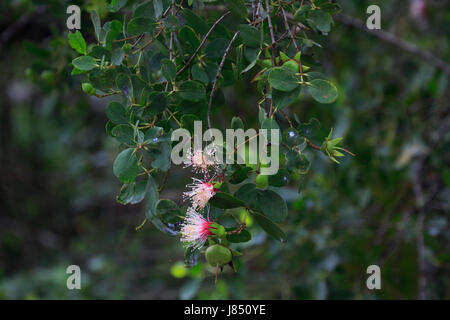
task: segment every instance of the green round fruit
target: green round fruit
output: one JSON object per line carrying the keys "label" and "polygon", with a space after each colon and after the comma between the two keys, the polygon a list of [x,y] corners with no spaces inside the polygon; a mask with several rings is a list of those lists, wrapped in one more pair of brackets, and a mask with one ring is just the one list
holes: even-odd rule
{"label": "green round fruit", "polygon": [[205,253],[206,261],[207,259],[208,264],[214,267],[218,267],[217,266],[221,267],[228,263],[232,260],[232,254],[229,248],[226,247],[222,245],[221,245],[216,244],[209,247],[208,248]]}
{"label": "green round fruit", "polygon": [[269,176],[265,175],[258,174],[255,181],[256,185],[257,188],[261,189],[265,189],[268,185],[268,177]]}

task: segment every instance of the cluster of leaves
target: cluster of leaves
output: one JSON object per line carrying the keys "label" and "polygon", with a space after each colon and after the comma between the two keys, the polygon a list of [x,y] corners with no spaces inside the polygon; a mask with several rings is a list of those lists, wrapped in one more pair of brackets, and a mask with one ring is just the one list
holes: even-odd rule
{"label": "cluster of leaves", "polygon": [[[319,122],[315,118],[304,124],[295,115],[292,121],[283,110],[299,99],[302,89],[307,89],[307,94],[320,103],[333,103],[338,96],[336,87],[320,72],[314,71],[319,64],[307,52],[310,47],[319,45],[307,37],[306,31],[328,33],[333,22],[332,15],[340,10],[336,4],[322,0],[287,3],[268,1],[225,0],[220,6],[210,7],[207,1],[194,4],[189,0],[187,5],[180,1],[149,0],[134,6],[132,17],[102,23],[96,11],[91,11],[91,19],[94,27],[96,43],[88,45],[80,32],[69,33],[69,44],[81,55],[72,61],[72,75],[84,77],[82,88],[88,94],[100,97],[114,96],[115,100],[107,105],[106,112],[109,119],[106,125],[106,132],[121,144],[122,151],[118,154],[113,166],[113,172],[123,184],[117,199],[121,204],[134,204],[146,200],[146,218],[164,233],[176,235],[185,210],[171,200],[159,199],[159,193],[164,187],[171,165],[171,132],[180,127],[193,131],[193,121],[210,119],[226,101],[222,89],[253,73],[252,80],[261,96],[257,109],[261,129],[280,129],[275,116],[283,115],[289,124],[280,138],[282,167],[275,176],[259,176],[260,163],[256,166],[235,164],[224,168],[224,182],[220,190],[209,202],[216,218],[229,209],[243,206],[267,233],[282,242],[287,238],[277,223],[283,222],[287,215],[286,201],[272,189],[287,185],[292,174],[307,174],[311,164],[303,151],[308,147],[321,150],[309,140],[317,133]],[[250,234],[241,226],[239,231],[228,238],[230,242],[250,241]],[[255,177],[255,182],[242,185],[233,195],[229,192],[227,183],[238,184]],[[115,13],[126,5],[126,1],[112,1],[107,9]],[[232,129],[243,128],[243,121],[235,116],[231,124]],[[322,148],[323,152],[334,161],[338,151]],[[211,12],[205,20],[199,13],[207,7]],[[187,250],[187,262],[193,259]],[[323,145],[330,145],[327,139]]]}

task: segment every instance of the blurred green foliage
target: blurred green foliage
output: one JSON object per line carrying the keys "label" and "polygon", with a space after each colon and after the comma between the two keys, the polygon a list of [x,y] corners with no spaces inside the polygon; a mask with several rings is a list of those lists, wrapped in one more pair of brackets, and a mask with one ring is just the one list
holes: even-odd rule
{"label": "blurred green foliage", "polygon": [[[450,188],[449,77],[428,63],[368,35],[365,31],[348,27],[337,22],[326,41],[319,35],[311,39],[323,46],[316,57],[338,85],[339,99],[331,105],[322,105],[305,96],[291,108],[304,122],[314,117],[321,120],[317,143],[324,139],[333,125],[336,136],[344,136],[346,145],[357,156],[343,159],[338,167],[319,152],[309,152],[313,167],[302,183],[301,194],[297,193],[298,183],[282,190],[291,211],[283,227],[288,239],[282,244],[271,240],[249,221],[253,239],[238,248],[246,254],[238,263],[236,275],[228,269],[214,286],[214,271],[201,262],[190,270],[183,267],[183,251],[177,239],[162,234],[149,223],[135,232],[143,217],[143,206],[123,206],[114,201],[120,187],[111,170],[118,145],[105,134],[105,100],[87,97],[82,91],[80,82],[70,76],[68,64],[76,55],[68,44],[65,24],[67,3],[58,1],[5,0],[0,5],[0,95],[0,197],[2,205],[0,219],[0,299],[80,299],[97,298],[166,299],[279,298],[283,299],[450,298],[450,234],[449,230]],[[410,14],[410,1],[339,1],[345,14],[365,19],[367,5],[377,4],[381,6],[383,28],[449,62],[450,13],[448,1],[430,0],[423,15]],[[239,115],[249,127],[257,123],[257,115],[249,117],[257,100],[256,87],[242,80],[233,90],[226,91],[227,107],[223,107],[224,119]],[[105,0],[74,1],[82,7],[82,34],[94,34],[89,18],[89,11],[95,8],[101,17],[115,15],[107,12]],[[188,179],[184,170],[172,170],[164,196],[181,204],[181,194]],[[66,289],[66,266],[77,263],[82,269],[82,290]],[[382,290],[369,291],[366,287],[366,268],[374,263],[381,266]]]}

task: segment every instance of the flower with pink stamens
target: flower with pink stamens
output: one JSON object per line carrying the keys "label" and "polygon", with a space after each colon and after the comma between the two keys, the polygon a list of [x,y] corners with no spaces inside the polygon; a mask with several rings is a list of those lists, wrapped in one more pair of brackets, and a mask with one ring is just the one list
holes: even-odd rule
{"label": "flower with pink stamens", "polygon": [[193,178],[193,184],[187,186],[192,188],[191,191],[184,192],[184,199],[190,199],[192,202],[192,207],[194,210],[199,209],[203,209],[211,197],[213,197],[215,193],[214,185],[208,182],[205,182],[196,178]]}
{"label": "flower with pink stamens", "polygon": [[188,247],[192,247],[197,249],[203,246],[209,235],[214,235],[209,228],[214,228],[211,221],[205,219],[201,214],[197,213],[194,209],[190,207],[187,211],[186,216],[181,228],[181,242],[188,242]]}
{"label": "flower with pink stamens", "polygon": [[205,152],[200,149],[197,149],[192,152],[190,152],[189,157],[189,161],[185,162],[185,167],[192,166],[194,172],[201,172],[205,174],[208,173],[209,168],[215,171],[219,170],[218,169],[218,164],[214,158],[214,154],[215,150],[211,149]]}

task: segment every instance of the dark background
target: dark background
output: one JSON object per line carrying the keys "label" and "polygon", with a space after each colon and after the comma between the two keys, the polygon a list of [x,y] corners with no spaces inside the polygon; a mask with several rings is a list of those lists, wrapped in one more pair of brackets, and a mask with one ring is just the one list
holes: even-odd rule
{"label": "dark background", "polygon": [[[119,147],[105,132],[107,100],[87,97],[82,91],[79,79],[70,76],[69,62],[77,55],[67,44],[66,7],[73,2],[55,1],[2,0],[0,9],[0,299],[167,299],[171,298],[296,299],[450,299],[450,245],[449,218],[450,198],[449,67],[450,3],[445,0],[338,1],[344,9],[328,38],[318,35],[313,39],[324,46],[317,57],[323,63],[323,70],[338,86],[340,97],[333,105],[321,105],[306,97],[290,108],[304,121],[315,116],[322,124],[318,142],[334,127],[335,136],[344,136],[344,145],[355,153],[356,157],[346,157],[338,167],[319,153],[311,153],[312,167],[299,196],[296,183],[283,191],[291,212],[283,227],[289,239],[283,244],[270,240],[253,225],[253,241],[239,248],[245,253],[235,275],[228,269],[214,287],[214,271],[201,262],[191,270],[183,267],[183,249],[178,239],[162,234],[149,223],[139,230],[134,229],[145,219],[142,205],[122,206],[114,200],[121,186],[112,173],[112,165]],[[248,127],[256,125],[256,89],[247,81],[241,81],[235,89],[226,91],[227,103],[216,120],[223,128],[234,114],[241,116]],[[366,20],[366,7],[371,4],[381,5],[383,30],[396,35],[392,44],[353,26],[348,16]],[[82,33],[88,41],[94,39],[88,12],[95,8],[104,18],[107,14],[105,0],[74,1],[82,7]],[[188,180],[188,170],[172,170],[163,196],[181,204],[181,195]],[[382,290],[371,291],[366,288],[366,269],[371,263],[381,266]],[[80,265],[82,272],[82,290],[66,289],[66,267],[72,264]],[[412,51],[403,41],[413,44],[419,51]],[[122,12],[132,8],[132,0]]]}

